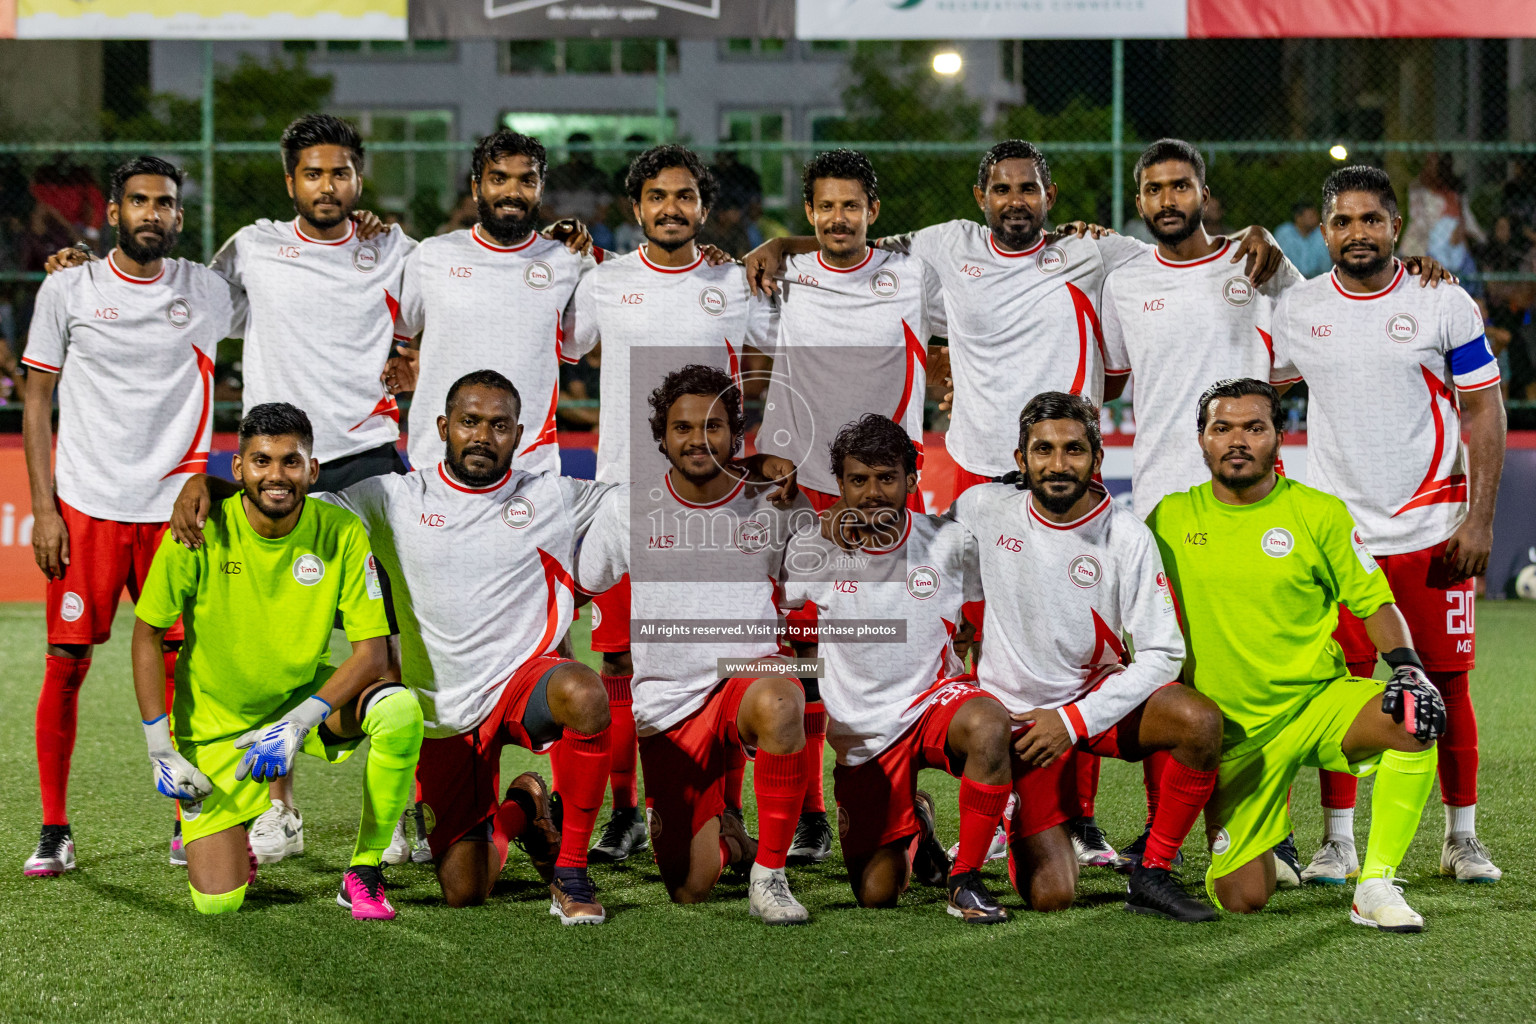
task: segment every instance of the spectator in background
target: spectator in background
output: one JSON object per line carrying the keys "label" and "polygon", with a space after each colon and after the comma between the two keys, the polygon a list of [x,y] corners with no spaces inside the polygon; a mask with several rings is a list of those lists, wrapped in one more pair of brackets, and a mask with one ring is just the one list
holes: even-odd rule
{"label": "spectator in background", "polygon": [[72,236],[71,242],[83,240],[98,249],[106,214],[106,201],[91,172],[82,166],[69,164],[60,159],[59,163],[39,167],[33,176],[29,189],[37,209],[42,209],[44,217],[64,223]]}
{"label": "spectator in background", "polygon": [[1274,236],[1283,253],[1305,278],[1317,277],[1331,270],[1332,264],[1320,227],[1320,214],[1316,203],[1304,200],[1296,203],[1292,208],[1292,219],[1274,229]]}
{"label": "spectator in background", "polygon": [[626,253],[634,251],[644,239],[644,235],[634,215],[628,198],[626,181],[629,163],[652,145],[649,138],[641,133],[631,133],[624,138],[623,165],[614,171],[610,192],[614,204],[619,211],[618,223],[613,232],[613,247],[615,252]]}
{"label": "spectator in background", "polygon": [[574,404],[597,400],[600,395],[600,347],[586,354],[574,364],[562,364],[559,369],[560,394],[556,409],[557,430],[592,431],[598,427],[599,411],[595,405],[588,406]]}
{"label": "spectator in background", "polygon": [[1223,235],[1227,234],[1224,222],[1224,205],[1217,195],[1211,194],[1204,204],[1202,216],[1203,223],[1207,231],[1213,235]]}
{"label": "spectator in background", "polygon": [[470,229],[479,220],[478,206],[472,194],[468,192],[462,192],[445,220],[434,232],[435,235],[443,235],[453,231]]}
{"label": "spectator in background", "polygon": [[1536,176],[1531,172],[1529,160],[1521,159],[1511,161],[1509,176],[1502,189],[1502,210],[1511,219],[1511,225],[1516,235],[1524,239],[1527,244],[1536,243]]}
{"label": "spectator in background", "polygon": [[1449,154],[1437,153],[1428,156],[1418,178],[1408,189],[1408,223],[1398,250],[1405,255],[1429,255],[1440,261],[1450,272],[1463,276],[1475,272],[1476,266],[1471,255],[1471,244],[1484,244],[1486,236],[1474,218],[1464,192],[1464,185],[1455,172],[1452,158]]}
{"label": "spectator in background", "polygon": [[[1536,332],[1531,324],[1533,303],[1536,299],[1536,285],[1526,281],[1490,281],[1485,284],[1483,297],[1479,300],[1488,328],[1488,339],[1500,361],[1503,380],[1509,397],[1519,399],[1527,396],[1527,390],[1536,384]],[[1530,244],[1515,228],[1513,219],[1508,215],[1496,218],[1489,241],[1475,250],[1478,267],[1482,271],[1492,273],[1531,273],[1536,267]]]}
{"label": "spectator in background", "polygon": [[606,250],[613,250],[616,244],[614,233],[607,221],[613,207],[610,178],[596,165],[592,148],[594,140],[589,133],[577,132],[568,136],[566,142],[571,147],[565,162],[549,170],[545,192],[545,207],[554,206],[559,216],[579,219],[587,225],[595,245]]}

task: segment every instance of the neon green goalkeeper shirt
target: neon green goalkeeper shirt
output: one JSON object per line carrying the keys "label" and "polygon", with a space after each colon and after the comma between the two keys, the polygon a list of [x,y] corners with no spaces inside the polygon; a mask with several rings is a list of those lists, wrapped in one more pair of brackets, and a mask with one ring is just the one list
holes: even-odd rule
{"label": "neon green goalkeeper shirt", "polygon": [[1339,498],[1281,477],[1271,493],[1254,505],[1228,505],[1215,498],[1210,482],[1163,498],[1146,522],[1156,536],[1176,596],[1187,646],[1184,680],[1217,702],[1225,717],[1223,749],[1229,751],[1265,741],[1288,722],[1323,687],[1348,673],[1342,650],[1333,638],[1341,602],[1363,619],[1394,600],[1389,583],[1364,544],[1346,505]]}
{"label": "neon green goalkeeper shirt", "polygon": [[203,547],[189,551],[166,532],[146,578],[135,614],[147,623],[163,629],[182,617],[186,638],[177,665],[173,723],[178,742],[198,743],[231,738],[275,718],[328,660],[335,612],[341,611],[347,638],[353,642],[389,634],[376,567],[362,522],[349,510],[307,498],[295,528],[282,539],[264,539],[250,526],[239,493],[215,505],[204,529]]}

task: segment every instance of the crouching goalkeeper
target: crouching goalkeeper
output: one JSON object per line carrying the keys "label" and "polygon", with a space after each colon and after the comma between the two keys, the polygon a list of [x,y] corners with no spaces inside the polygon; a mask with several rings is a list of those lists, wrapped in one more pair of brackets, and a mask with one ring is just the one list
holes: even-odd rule
{"label": "crouching goalkeeper", "polygon": [[[241,905],[256,868],[247,841],[247,825],[268,808],[267,783],[288,773],[298,751],[339,763],[369,736],[360,831],[337,900],[358,919],[393,919],[379,864],[410,795],[424,728],[417,698],[397,682],[384,681],[389,629],[376,567],[363,526],[354,513],[305,497],[318,474],[310,423],[303,411],[281,402],[257,406],[242,420],[233,471],[243,490],[215,507],[204,528],[204,544],[191,551],[166,534],[144,583],[132,640],[135,687],[158,791],[181,802],[192,903],[204,915],[233,911]],[[187,634],[176,672],[173,742],[165,707],[161,638],[179,616]],[[353,651],[338,667],[328,664],[332,625],[338,613]]]}

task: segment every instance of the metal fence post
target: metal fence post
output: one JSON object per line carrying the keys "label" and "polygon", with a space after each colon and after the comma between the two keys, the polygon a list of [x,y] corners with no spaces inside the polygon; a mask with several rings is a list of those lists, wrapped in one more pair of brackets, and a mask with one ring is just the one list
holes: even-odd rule
{"label": "metal fence post", "polygon": [[1124,40],[1116,38],[1112,43],[1112,61],[1113,65],[1111,142],[1113,147],[1112,159],[1111,206],[1111,228],[1119,232],[1124,221],[1124,206],[1123,183],[1124,174],[1123,135],[1124,109]]}
{"label": "metal fence post", "polygon": [[667,109],[666,86],[666,69],[667,47],[665,38],[657,38],[656,43],[656,59],[657,63],[655,92],[657,127],[657,143],[667,142],[669,134],[666,127]]}
{"label": "metal fence post", "polygon": [[204,262],[211,262],[215,251],[215,200],[214,73],[213,42],[205,40],[202,45],[201,153],[203,162],[202,173],[202,218],[201,231]]}

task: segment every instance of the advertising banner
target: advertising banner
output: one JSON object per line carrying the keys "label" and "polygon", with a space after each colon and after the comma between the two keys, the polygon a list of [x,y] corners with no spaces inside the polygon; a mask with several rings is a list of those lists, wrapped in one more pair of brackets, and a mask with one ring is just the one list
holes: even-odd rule
{"label": "advertising banner", "polygon": [[542,39],[567,37],[758,38],[786,38],[794,36],[795,0],[410,0],[410,35],[421,39],[476,38]]}
{"label": "advertising banner", "polygon": [[406,0],[0,0],[15,5],[15,36],[21,39],[258,39],[404,40],[407,33]]}

